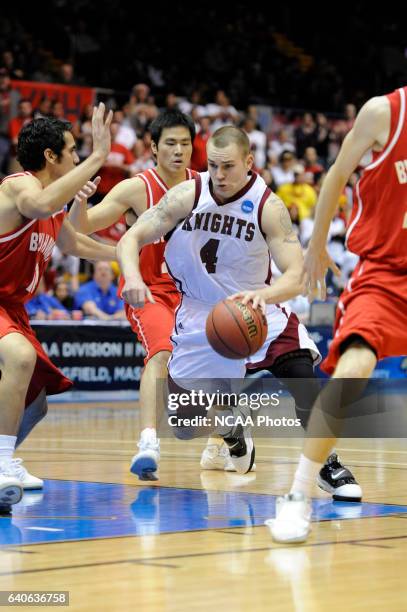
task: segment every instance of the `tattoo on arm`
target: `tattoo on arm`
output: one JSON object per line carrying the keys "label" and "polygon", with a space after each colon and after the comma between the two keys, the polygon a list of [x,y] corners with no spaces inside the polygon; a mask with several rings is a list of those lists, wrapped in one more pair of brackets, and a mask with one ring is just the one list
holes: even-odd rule
{"label": "tattoo on arm", "polygon": [[[174,215],[174,208],[182,219],[183,207],[183,196],[190,190],[190,186],[181,184],[164,195],[158,204],[149,209],[142,214],[137,221],[138,225],[143,224],[148,224],[149,228],[157,238],[165,235],[170,228],[175,224],[177,214]],[[170,213],[169,206],[172,208]]]}
{"label": "tattoo on arm", "polygon": [[292,222],[290,216],[289,212],[287,208],[280,198],[273,193],[269,200],[273,207],[278,208],[280,212],[279,219],[280,226],[283,232],[284,236],[283,242],[293,244],[298,243],[298,239],[293,230]]}

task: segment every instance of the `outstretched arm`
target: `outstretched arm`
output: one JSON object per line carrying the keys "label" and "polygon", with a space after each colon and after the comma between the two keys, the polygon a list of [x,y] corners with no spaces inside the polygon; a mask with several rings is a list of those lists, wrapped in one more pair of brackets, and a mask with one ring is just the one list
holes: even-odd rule
{"label": "outstretched arm", "polygon": [[65,218],[56,243],[63,253],[77,256],[86,259],[96,261],[116,261],[116,248],[96,241],[82,234],[76,232],[68,220]]}
{"label": "outstretched arm", "polygon": [[122,294],[124,299],[130,304],[136,306],[142,305],[146,298],[153,303],[152,295],[143,281],[139,266],[139,251],[144,245],[155,242],[174,228],[178,222],[188,216],[193,208],[195,193],[195,180],[188,180],[169,190],[157,205],[143,213],[136,222],[121,239],[117,246],[118,259],[126,282]]}
{"label": "outstretched arm", "polygon": [[71,200],[81,188],[97,171],[103,164],[110,150],[110,125],[112,118],[112,111],[108,113],[106,120],[104,120],[105,105],[101,103],[94,111],[92,121],[93,143],[93,152],[86,160],[43,189],[39,180],[28,175],[10,183],[13,192],[12,196],[21,215],[27,218],[47,218],[59,211]]}
{"label": "outstretched arm", "polygon": [[335,214],[339,198],[351,174],[357,167],[364,154],[371,148],[382,148],[387,140],[390,126],[390,104],[385,96],[370,99],[364,106],[359,113],[352,129],[345,138],[335,162],[329,171],[324,181],[317,204],[314,228],[305,258],[303,273],[305,288],[310,301],[320,294],[321,299],[325,299],[325,275],[329,267],[337,274],[339,271],[329,256],[326,250],[326,245],[330,224]]}
{"label": "outstretched arm", "polygon": [[[89,209],[87,206],[87,198],[90,197],[89,192],[77,195],[71,208],[69,214],[69,220],[77,231],[88,235],[106,228],[115,223],[129,210],[133,210],[138,217],[146,210],[146,190],[145,185],[140,178],[135,177],[120,182],[107,194],[101,202]],[[84,192],[84,188],[80,191]]]}

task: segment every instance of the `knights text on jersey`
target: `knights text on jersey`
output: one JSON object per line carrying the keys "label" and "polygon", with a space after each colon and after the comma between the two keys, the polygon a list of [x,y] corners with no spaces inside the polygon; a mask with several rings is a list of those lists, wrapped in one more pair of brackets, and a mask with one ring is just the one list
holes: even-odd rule
{"label": "knights text on jersey", "polygon": [[372,162],[366,167],[355,188],[353,209],[347,233],[347,247],[363,259],[367,259],[398,270],[407,270],[407,120],[406,107],[407,87],[396,90],[387,96],[390,104],[391,114],[390,132],[387,144],[381,152],[374,153]]}
{"label": "knights text on jersey", "polygon": [[54,246],[66,214],[63,210],[46,219],[40,219],[26,220],[20,227],[0,236],[0,302],[12,302],[23,303],[31,299],[46,268],[51,257]]}
{"label": "knights text on jersey", "polygon": [[197,188],[200,192],[193,210],[189,216],[177,226],[167,244],[165,254],[168,270],[175,281],[179,290],[188,297],[209,304],[214,304],[237,291],[258,289],[269,284],[271,278],[269,249],[261,229],[260,221],[262,208],[270,192],[264,180],[254,172],[248,178],[248,182],[240,192],[224,203],[219,203],[213,193],[209,173],[201,173],[197,180]]}

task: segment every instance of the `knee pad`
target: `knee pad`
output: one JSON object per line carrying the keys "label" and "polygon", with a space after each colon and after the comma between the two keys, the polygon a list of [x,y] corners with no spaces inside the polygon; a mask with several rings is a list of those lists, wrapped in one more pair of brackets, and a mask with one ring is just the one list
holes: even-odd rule
{"label": "knee pad", "polygon": [[[300,419],[303,428],[306,428],[313,405],[320,391],[320,385],[314,373],[313,360],[310,350],[300,350],[285,354],[276,360],[269,370],[274,376],[282,381],[294,399],[295,403],[296,416]],[[300,384],[298,379],[304,379]]]}

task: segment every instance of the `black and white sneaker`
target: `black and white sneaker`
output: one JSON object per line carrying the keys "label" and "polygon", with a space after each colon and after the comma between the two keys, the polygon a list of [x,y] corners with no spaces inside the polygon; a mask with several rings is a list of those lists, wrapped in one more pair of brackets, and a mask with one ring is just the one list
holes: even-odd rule
{"label": "black and white sneaker", "polygon": [[233,464],[236,470],[239,474],[245,474],[250,471],[254,463],[255,457],[255,449],[252,437],[248,432],[244,433],[243,428],[239,427],[241,434],[237,432],[234,437],[225,437],[223,438],[229,449],[230,457]]}
{"label": "black and white sneaker", "polygon": [[333,453],[328,458],[326,462],[320,471],[317,480],[318,486],[325,491],[331,494],[335,501],[356,502],[360,502],[362,498],[362,490],[350,470],[343,465],[339,460],[337,454]]}

